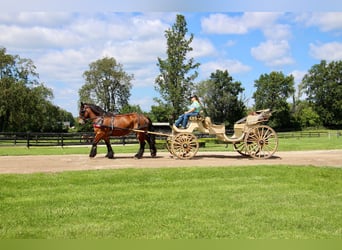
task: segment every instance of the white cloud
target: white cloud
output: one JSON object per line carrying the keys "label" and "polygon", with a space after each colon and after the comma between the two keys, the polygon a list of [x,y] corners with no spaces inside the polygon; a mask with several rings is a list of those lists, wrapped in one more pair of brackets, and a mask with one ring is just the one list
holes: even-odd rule
{"label": "white cloud", "polygon": [[342,16],[341,12],[320,12],[318,13],[304,13],[300,15],[296,18],[296,20],[304,23],[305,25],[310,26],[316,26],[322,31],[327,32],[337,30],[335,31],[341,32],[342,26]]}
{"label": "white cloud", "polygon": [[281,13],[269,12],[248,12],[241,15],[237,15],[231,16],[224,14],[211,14],[209,17],[203,18],[201,22],[203,31],[206,33],[215,34],[244,34],[248,33],[252,29],[263,29],[272,26],[276,20],[280,17]]}
{"label": "white cloud", "polygon": [[72,13],[62,12],[19,12],[17,13],[1,13],[0,18],[0,23],[8,25],[13,25],[18,26],[29,27],[40,26],[54,28],[63,26],[68,24],[75,18]]}
{"label": "white cloud", "polygon": [[231,74],[236,74],[250,71],[251,69],[248,65],[244,65],[244,64],[237,60],[220,60],[216,61],[212,61],[205,63],[200,66],[200,69],[206,79],[207,78],[209,77],[211,73],[216,72],[216,70],[222,70],[222,71],[226,70]]}
{"label": "white cloud", "polygon": [[189,57],[197,58],[202,57],[208,56],[212,56],[217,54],[217,52],[214,46],[210,40],[206,39],[198,38],[194,37],[193,42],[192,40],[191,46],[193,49],[194,50],[189,53]]}
{"label": "white cloud", "polygon": [[331,43],[317,44],[310,43],[310,49],[309,54],[314,58],[321,60],[334,61],[338,60],[342,60],[342,42],[329,42]]}
{"label": "white cloud", "polygon": [[290,72],[290,73],[294,78],[294,82],[297,84],[299,84],[302,80],[305,74],[307,74],[307,71],[293,70],[295,71]]}
{"label": "white cloud", "polygon": [[276,41],[272,40],[268,40],[268,41],[260,43],[260,45],[256,47],[251,48],[251,53],[253,57],[257,60],[264,62],[266,65],[271,66],[279,66],[291,64],[295,61],[289,55],[290,47],[287,41],[286,40]]}
{"label": "white cloud", "polygon": [[273,12],[248,12],[243,14],[237,15],[213,14],[206,18],[202,18],[202,28],[205,33],[214,34],[246,34],[258,28],[264,35],[267,41],[260,43],[258,47],[251,48],[251,53],[254,58],[265,63],[267,66],[279,66],[291,64],[294,62],[290,54],[290,47],[288,41],[286,41],[292,37],[290,26],[287,24],[276,23],[285,15],[283,13]]}
{"label": "white cloud", "polygon": [[291,38],[292,34],[291,33],[290,27],[289,25],[279,24],[274,24],[276,25],[269,26],[264,28],[263,31],[266,38],[272,40],[283,40]]}
{"label": "white cloud", "polygon": [[63,30],[51,29],[43,27],[30,27],[8,26],[0,25],[0,33],[2,34],[0,37],[0,44],[6,45],[10,48],[31,49],[54,48],[61,48],[65,46],[74,46],[79,44],[82,42],[82,38],[73,33],[68,30]]}

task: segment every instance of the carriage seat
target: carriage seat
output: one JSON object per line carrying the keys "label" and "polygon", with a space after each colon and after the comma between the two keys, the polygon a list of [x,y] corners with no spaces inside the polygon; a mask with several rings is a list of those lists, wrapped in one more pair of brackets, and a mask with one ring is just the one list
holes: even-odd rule
{"label": "carriage seat", "polygon": [[194,116],[190,116],[189,119],[191,121],[202,121],[200,122],[204,121],[205,117],[204,119],[203,112],[204,114],[203,110],[201,110],[198,115]]}
{"label": "carriage seat", "polygon": [[190,116],[189,119],[191,121],[203,121],[204,119],[204,117],[199,114],[200,115],[194,116]]}

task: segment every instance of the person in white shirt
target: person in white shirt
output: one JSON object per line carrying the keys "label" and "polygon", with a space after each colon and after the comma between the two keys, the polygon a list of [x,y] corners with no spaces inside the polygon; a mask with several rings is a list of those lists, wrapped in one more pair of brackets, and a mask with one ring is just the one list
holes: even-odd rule
{"label": "person in white shirt", "polygon": [[181,114],[175,122],[175,126],[177,127],[181,126],[181,128],[185,129],[186,127],[190,116],[197,116],[199,113],[201,109],[201,105],[198,97],[196,96],[198,95],[194,95],[192,96],[191,97],[191,105],[187,108],[189,109],[182,114]]}

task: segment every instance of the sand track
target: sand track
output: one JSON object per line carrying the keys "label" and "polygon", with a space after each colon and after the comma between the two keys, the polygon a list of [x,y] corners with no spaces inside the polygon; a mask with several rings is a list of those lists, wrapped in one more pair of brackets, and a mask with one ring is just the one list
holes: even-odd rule
{"label": "sand track", "polygon": [[316,151],[305,151],[283,152],[277,152],[271,159],[259,160],[243,157],[235,152],[198,152],[196,156],[189,160],[182,160],[171,158],[169,153],[158,153],[157,158],[151,158],[148,153],[145,153],[145,157],[139,160],[133,158],[133,154],[116,154],[114,159],[107,159],[104,155],[100,154],[91,160],[87,155],[78,155],[22,156],[0,156],[0,174],[11,173],[20,173],[25,174],[42,172],[43,173],[49,173],[67,171],[94,170],[105,169],[140,168],[180,167],[208,167],[223,166],[227,167],[236,166],[267,165],[299,165],[323,167],[324,166],[342,168],[342,150],[318,150]]}

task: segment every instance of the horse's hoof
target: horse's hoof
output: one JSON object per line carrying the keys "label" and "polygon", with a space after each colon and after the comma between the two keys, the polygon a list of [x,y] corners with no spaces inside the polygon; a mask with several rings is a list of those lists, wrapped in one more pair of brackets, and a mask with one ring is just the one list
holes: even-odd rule
{"label": "horse's hoof", "polygon": [[107,157],[109,159],[114,159],[114,155],[112,154],[108,154],[104,157]]}

